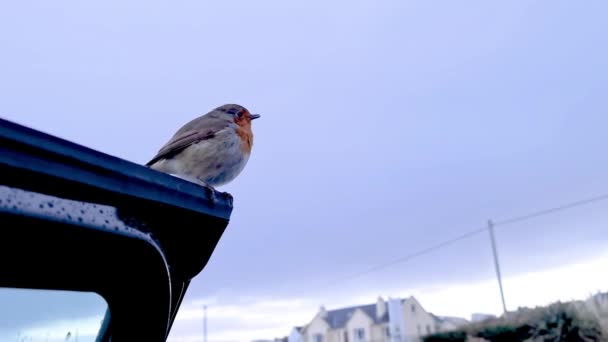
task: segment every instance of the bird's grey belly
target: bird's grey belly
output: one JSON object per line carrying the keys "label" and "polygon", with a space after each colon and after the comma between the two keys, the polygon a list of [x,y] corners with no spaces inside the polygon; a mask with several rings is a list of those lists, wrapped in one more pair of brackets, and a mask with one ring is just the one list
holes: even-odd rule
{"label": "bird's grey belly", "polygon": [[248,160],[248,155],[243,153],[241,149],[239,138],[235,134],[234,136],[221,138],[217,140],[212,139],[201,141],[192,145],[183,151],[186,155],[182,160],[181,168],[183,173],[206,183],[212,186],[220,186],[229,182],[236,178],[244,168]]}

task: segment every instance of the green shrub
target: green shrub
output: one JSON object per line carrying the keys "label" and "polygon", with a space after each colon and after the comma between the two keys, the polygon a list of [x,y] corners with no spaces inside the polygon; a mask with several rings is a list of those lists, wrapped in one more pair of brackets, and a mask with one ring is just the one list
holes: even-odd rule
{"label": "green shrub", "polygon": [[527,325],[523,325],[518,327],[502,325],[488,327],[477,333],[477,337],[481,337],[487,340],[494,342],[503,342],[518,341],[522,341],[530,337],[531,326]]}
{"label": "green shrub", "polygon": [[430,335],[423,337],[423,342],[465,342],[467,338],[467,333],[460,331],[453,331],[455,332],[450,332],[438,333]]}

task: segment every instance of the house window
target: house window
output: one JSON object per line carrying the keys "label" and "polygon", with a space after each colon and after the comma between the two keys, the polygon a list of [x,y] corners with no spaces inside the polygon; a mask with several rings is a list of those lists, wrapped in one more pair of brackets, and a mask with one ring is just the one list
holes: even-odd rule
{"label": "house window", "polygon": [[430,325],[427,324],[426,327],[426,332],[427,334],[431,334],[431,329]]}
{"label": "house window", "polygon": [[390,331],[390,327],[385,327],[385,335],[386,337],[390,337],[391,336]]}
{"label": "house window", "polygon": [[415,314],[416,310],[416,307],[413,303],[411,306],[411,312]]}
{"label": "house window", "polygon": [[417,326],[417,330],[419,337],[421,334],[421,327],[419,323]]}
{"label": "house window", "polygon": [[319,333],[313,335],[313,342],[323,342],[323,335]]}
{"label": "house window", "polygon": [[348,333],[345,329],[344,334],[344,342],[348,342]]}
{"label": "house window", "polygon": [[358,329],[354,329],[354,340],[358,342],[366,341],[365,340],[365,329],[361,328],[356,328]]}

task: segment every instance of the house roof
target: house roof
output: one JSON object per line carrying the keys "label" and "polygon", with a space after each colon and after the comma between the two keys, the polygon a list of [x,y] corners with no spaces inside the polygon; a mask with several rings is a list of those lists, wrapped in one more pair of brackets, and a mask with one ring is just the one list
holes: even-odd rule
{"label": "house roof", "polygon": [[466,324],[469,322],[465,318],[449,316],[438,316],[434,314],[430,313],[430,315],[434,318],[436,322],[441,323],[446,322],[451,323],[457,325]]}
{"label": "house roof", "polygon": [[430,312],[429,311],[430,316],[434,319],[436,323],[441,323],[445,320],[440,317]]}
{"label": "house roof", "polygon": [[596,294],[593,297],[601,299],[608,299],[608,292],[600,292]]}
{"label": "house roof", "polygon": [[367,305],[355,306],[333,310],[328,310],[326,315],[323,319],[330,325],[331,329],[343,328],[354,313],[358,309],[362,310],[375,324],[387,322],[389,321],[388,314],[388,309],[382,317],[378,318],[376,316],[376,304],[369,304]]}

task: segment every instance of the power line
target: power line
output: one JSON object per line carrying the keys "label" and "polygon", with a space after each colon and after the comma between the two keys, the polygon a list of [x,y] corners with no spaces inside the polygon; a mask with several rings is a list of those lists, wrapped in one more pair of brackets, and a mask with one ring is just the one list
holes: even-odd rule
{"label": "power line", "polygon": [[400,263],[408,261],[415,258],[432,252],[452,244],[459,241],[466,239],[475,235],[485,232],[486,228],[484,227],[479,229],[473,230],[461,235],[434,245],[428,247],[391,261],[377,265],[368,269],[364,271],[349,275],[336,281],[329,283],[322,287],[329,287],[341,282],[362,276],[366,274],[374,272],[394,265]]}
{"label": "power line", "polygon": [[[484,232],[489,228],[484,227],[468,231],[468,232],[409,254],[399,258],[371,267],[366,270],[346,276],[320,287],[323,288],[330,287],[336,284],[349,280],[390,267],[396,264],[402,263],[410,260],[446,247],[454,243],[471,237]],[[550,208],[494,222],[492,227],[497,227],[525,221],[550,214],[601,201],[608,200],[608,194],[605,194],[577,201]]]}
{"label": "power line", "polygon": [[520,222],[539,217],[570,209],[577,207],[602,201],[608,199],[608,194],[606,194],[597,196],[577,201],[555,207],[538,211],[524,215],[511,218],[500,221],[494,223],[495,227],[500,226],[507,225]]}

